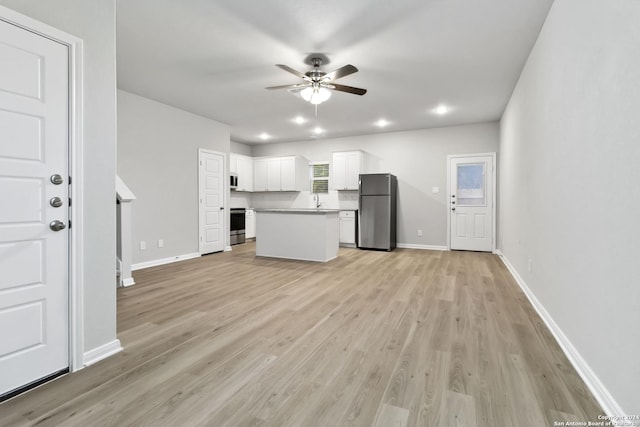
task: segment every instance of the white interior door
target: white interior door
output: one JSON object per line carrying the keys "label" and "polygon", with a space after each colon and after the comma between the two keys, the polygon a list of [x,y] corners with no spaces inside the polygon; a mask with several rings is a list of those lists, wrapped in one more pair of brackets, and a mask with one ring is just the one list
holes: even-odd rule
{"label": "white interior door", "polygon": [[494,165],[494,154],[449,158],[450,184],[449,200],[450,224],[450,248],[455,250],[492,251],[494,243],[494,188],[495,182]]}
{"label": "white interior door", "polygon": [[68,306],[69,278],[68,133],[69,121],[68,112],[69,94],[68,47],[0,20],[0,138],[0,395],[6,395],[14,390],[67,369],[69,365],[69,323]]}
{"label": "white interior door", "polygon": [[199,154],[199,228],[200,253],[205,254],[224,250],[225,233],[224,220],[224,183],[227,182],[224,170],[224,157],[222,154],[200,149]]}

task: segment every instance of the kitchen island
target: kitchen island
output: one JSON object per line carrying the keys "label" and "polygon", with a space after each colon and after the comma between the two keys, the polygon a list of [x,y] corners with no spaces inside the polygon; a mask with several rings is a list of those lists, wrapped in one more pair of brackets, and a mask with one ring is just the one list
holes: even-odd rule
{"label": "kitchen island", "polygon": [[339,227],[338,210],[330,209],[311,209],[255,209],[256,215],[256,256],[280,258],[321,262],[327,262],[337,257],[339,242]]}

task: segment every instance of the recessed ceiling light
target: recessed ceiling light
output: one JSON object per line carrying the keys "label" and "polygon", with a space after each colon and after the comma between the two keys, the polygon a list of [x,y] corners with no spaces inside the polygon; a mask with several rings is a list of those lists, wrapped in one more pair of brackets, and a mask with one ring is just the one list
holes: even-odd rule
{"label": "recessed ceiling light", "polygon": [[295,116],[294,122],[298,124],[303,124],[307,121],[306,120],[305,118],[301,116],[297,116],[296,118]]}
{"label": "recessed ceiling light", "polygon": [[383,127],[385,127],[390,124],[390,122],[384,119],[379,119],[379,120],[375,122],[375,125],[382,128]]}
{"label": "recessed ceiling light", "polygon": [[443,115],[449,112],[449,108],[445,105],[439,105],[433,110],[436,114],[441,115]]}
{"label": "recessed ceiling light", "polygon": [[315,127],[312,131],[314,134],[318,135],[323,133],[324,131],[323,129],[319,127]]}
{"label": "recessed ceiling light", "polygon": [[261,139],[263,140],[267,140],[272,137],[268,134],[264,132],[259,135],[260,140]]}

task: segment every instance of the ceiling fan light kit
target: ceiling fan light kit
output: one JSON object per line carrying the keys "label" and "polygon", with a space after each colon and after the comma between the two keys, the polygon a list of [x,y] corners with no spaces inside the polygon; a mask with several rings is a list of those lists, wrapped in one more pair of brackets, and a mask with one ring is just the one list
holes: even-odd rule
{"label": "ceiling fan light kit", "polygon": [[303,99],[304,99],[312,104],[316,105],[326,101],[331,97],[331,92],[327,88],[320,86],[305,87],[300,93]]}
{"label": "ceiling fan light kit", "polygon": [[356,67],[349,64],[328,73],[321,71],[320,67],[323,61],[321,57],[315,57],[310,60],[314,68],[306,73],[303,73],[283,64],[276,64],[276,66],[304,80],[306,82],[296,84],[268,87],[265,89],[286,89],[293,92],[299,92],[303,99],[312,104],[317,105],[329,99],[331,95],[331,90],[339,91],[363,96],[367,91],[364,89],[332,83],[333,81],[359,71]]}

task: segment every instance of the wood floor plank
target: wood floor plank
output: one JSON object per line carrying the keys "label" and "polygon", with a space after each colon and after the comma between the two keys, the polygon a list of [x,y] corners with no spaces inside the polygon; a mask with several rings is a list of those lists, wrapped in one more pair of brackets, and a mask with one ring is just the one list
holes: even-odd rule
{"label": "wood floor plank", "polygon": [[409,414],[409,410],[386,404],[383,404],[381,408],[380,413],[373,427],[406,427],[408,422]]}
{"label": "wood floor plank", "polygon": [[401,249],[385,252],[341,248],[337,259],[325,264],[255,257],[255,243],[247,243],[230,251],[135,272],[136,285],[118,290],[118,334],[125,351],[103,361],[0,404],[0,426],[172,426],[176,425],[237,426],[474,426],[549,425],[555,420],[595,420],[602,411],[501,261],[494,254]]}

